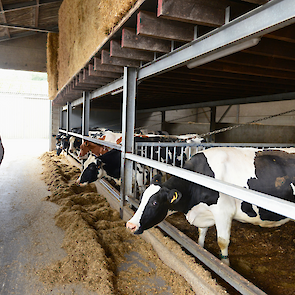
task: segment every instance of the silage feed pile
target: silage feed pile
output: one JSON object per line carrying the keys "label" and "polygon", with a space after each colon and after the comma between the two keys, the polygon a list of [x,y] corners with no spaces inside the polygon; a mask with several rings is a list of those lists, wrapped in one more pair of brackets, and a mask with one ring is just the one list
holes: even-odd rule
{"label": "silage feed pile", "polygon": [[[80,171],[77,167],[63,164],[62,156],[58,157],[54,152],[47,152],[41,158],[44,162],[43,178],[49,188],[51,195],[46,199],[61,206],[55,216],[56,225],[62,228],[65,232],[62,248],[68,253],[65,258],[37,271],[38,276],[42,282],[52,288],[59,285],[63,285],[72,283],[81,284],[90,291],[95,291],[99,294],[160,294],[165,291],[169,294],[194,294],[190,285],[185,281],[183,277],[177,274],[162,262],[150,244],[146,242],[141,238],[130,233],[125,227],[125,222],[121,220],[118,212],[111,208],[105,198],[97,193],[94,183],[81,188],[75,183]],[[131,263],[129,257],[136,257],[137,263]],[[159,281],[161,286],[159,290]]]}

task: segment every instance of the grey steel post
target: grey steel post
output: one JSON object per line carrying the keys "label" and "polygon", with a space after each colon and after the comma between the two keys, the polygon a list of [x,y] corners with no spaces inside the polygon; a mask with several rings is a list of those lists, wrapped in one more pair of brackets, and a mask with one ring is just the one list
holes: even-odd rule
{"label": "grey steel post", "polygon": [[120,214],[123,218],[123,207],[125,204],[125,196],[127,195],[132,196],[132,187],[133,165],[133,161],[126,159],[126,153],[133,153],[134,147],[134,138],[135,116],[135,109],[136,87],[137,69],[133,68],[129,68],[125,67],[124,70],[123,95],[122,118],[122,142],[121,165],[121,179],[122,181],[120,195],[121,193],[121,203]]}
{"label": "grey steel post", "polygon": [[89,130],[89,126],[90,108],[90,101],[91,95],[89,92],[85,92],[84,90],[83,95],[83,101],[82,118],[82,135],[84,136],[88,136]]}
{"label": "grey steel post", "polygon": [[[210,125],[210,131],[214,131],[216,128],[216,107],[211,107]],[[215,134],[210,136],[210,142],[215,142]]]}
{"label": "grey steel post", "polygon": [[66,127],[67,135],[71,128],[71,124],[72,112],[72,107],[70,102],[67,102],[67,122]]}
{"label": "grey steel post", "polygon": [[60,116],[59,125],[60,123],[59,128],[59,129],[63,128],[63,108],[60,108]]}
{"label": "grey steel post", "polygon": [[163,111],[161,113],[161,131],[166,131],[166,113],[167,112]]}

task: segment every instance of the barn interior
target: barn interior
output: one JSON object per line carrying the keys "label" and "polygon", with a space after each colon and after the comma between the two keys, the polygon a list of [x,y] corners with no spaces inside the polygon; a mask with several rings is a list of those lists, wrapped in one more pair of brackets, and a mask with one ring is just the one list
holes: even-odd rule
{"label": "barn interior", "polygon": [[[205,135],[213,131],[225,128],[225,132],[216,133],[206,140],[218,143],[253,143],[294,144],[295,138],[294,102],[295,42],[295,8],[292,0],[226,0],[218,1],[190,0],[185,2],[177,0],[102,1],[88,1],[66,0],[62,1],[48,0],[23,1],[19,0],[0,0],[1,23],[0,28],[0,68],[47,72],[49,84],[49,97],[52,101],[51,126],[52,135],[56,135],[60,129],[66,130],[83,125],[83,96],[90,94],[89,126],[105,127],[118,131],[122,130],[122,115],[124,68],[136,69],[137,74],[135,109],[135,132],[145,129],[166,131],[170,134],[181,134],[194,133]],[[282,294],[294,291],[294,285],[288,281]],[[255,267],[243,260],[243,269],[250,273]],[[71,121],[69,126],[67,120],[69,106],[71,110]],[[238,32],[239,40],[227,32]],[[205,47],[199,50],[196,45],[203,42]],[[262,276],[265,270],[264,265],[258,272]],[[263,246],[271,252],[270,246],[265,242]],[[55,140],[53,136],[50,148],[54,148]],[[211,46],[206,44],[206,40],[212,40]],[[269,290],[275,294],[278,290]],[[275,230],[271,235],[276,236]]]}

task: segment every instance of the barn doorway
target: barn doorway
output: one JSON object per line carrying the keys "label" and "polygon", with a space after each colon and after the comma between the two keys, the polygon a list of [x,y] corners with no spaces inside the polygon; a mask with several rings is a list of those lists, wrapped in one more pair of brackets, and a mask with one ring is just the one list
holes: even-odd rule
{"label": "barn doorway", "polygon": [[0,134],[3,139],[49,139],[50,107],[50,102],[48,98],[48,91],[47,74],[43,73],[9,70],[4,70],[0,69]]}

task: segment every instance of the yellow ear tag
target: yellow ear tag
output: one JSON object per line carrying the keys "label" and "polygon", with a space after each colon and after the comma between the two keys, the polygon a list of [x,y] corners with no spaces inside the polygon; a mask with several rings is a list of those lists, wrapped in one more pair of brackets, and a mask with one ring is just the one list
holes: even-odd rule
{"label": "yellow ear tag", "polygon": [[170,203],[173,203],[177,198],[178,196],[176,191],[175,194],[174,194],[172,199],[171,199]]}

